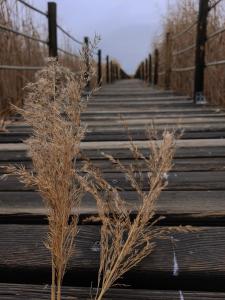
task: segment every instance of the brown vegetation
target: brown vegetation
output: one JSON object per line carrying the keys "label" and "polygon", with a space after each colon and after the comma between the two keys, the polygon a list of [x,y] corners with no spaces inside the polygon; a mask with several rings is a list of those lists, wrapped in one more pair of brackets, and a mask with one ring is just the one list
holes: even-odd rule
{"label": "brown vegetation", "polygon": [[[160,70],[159,85],[164,88],[165,82],[166,46],[166,34],[170,32],[170,44],[171,48],[170,61],[172,71],[171,78],[171,88],[176,91],[193,96],[194,70],[176,71],[176,69],[193,67],[195,60],[196,27],[196,24],[198,12],[198,0],[182,0],[171,6],[165,22],[163,35],[158,40],[156,45],[159,49],[160,55]],[[205,93],[207,101],[217,104],[225,105],[224,97],[225,93],[224,87],[225,85],[225,65],[220,65],[218,66],[214,66],[206,67],[205,74]],[[206,44],[206,63],[224,60],[225,46],[225,33],[221,33],[214,38],[208,40]],[[208,37],[214,32],[225,27],[224,3],[223,1],[210,11],[208,19],[208,24],[207,33]],[[209,1],[211,6],[216,1]],[[178,35],[187,29],[188,29],[186,32],[180,35]],[[178,53],[179,51],[185,49],[186,51]]]}
{"label": "brown vegetation", "polygon": [[[33,66],[37,67],[46,65],[46,60],[48,56],[48,46],[19,35],[6,31],[1,30],[0,45],[1,49],[0,58],[0,65],[19,66]],[[17,30],[33,37],[48,41],[47,40],[46,31],[47,24],[47,20],[43,15],[36,19],[36,14],[16,1],[12,0],[13,1],[0,1],[0,24],[12,29]],[[29,82],[34,81],[35,70],[10,70],[0,69],[0,119],[9,114],[11,110],[11,104],[19,106],[23,105],[24,92],[23,87]],[[79,65],[79,57],[76,58],[66,54],[59,52],[59,59],[63,65],[68,67],[73,71],[78,71]],[[64,43],[63,48],[68,52],[70,52],[72,48],[68,40],[64,38],[63,43]]]}
{"label": "brown vegetation", "polygon": [[83,171],[88,174],[86,177],[77,176],[84,189],[93,195],[96,201],[100,219],[102,223],[101,230],[101,239],[100,244],[101,248],[100,257],[100,265],[98,279],[98,290],[95,299],[101,300],[109,288],[128,271],[139,263],[143,258],[152,253],[155,247],[156,242],[156,238],[162,238],[171,231],[188,232],[191,228],[187,226],[183,228],[179,227],[168,228],[154,226],[161,218],[155,219],[156,202],[162,190],[167,184],[168,171],[172,168],[172,160],[175,149],[175,142],[173,133],[165,131],[163,137],[163,141],[153,141],[151,136],[149,140],[149,155],[147,159],[131,140],[130,145],[134,160],[142,160],[148,171],[149,192],[142,191],[142,179],[143,174],[141,170],[134,169],[132,164],[126,167],[119,160],[115,160],[112,156],[106,156],[118,170],[124,174],[132,187],[137,193],[140,202],[137,215],[133,221],[130,219],[130,209],[116,187],[111,186],[103,177],[100,171],[96,168],[88,161],[84,164]]}
{"label": "brown vegetation", "polygon": [[[16,108],[19,113],[21,113],[27,123],[33,130],[33,135],[26,141],[33,164],[34,172],[30,173],[23,166],[19,167],[12,166],[7,168],[7,173],[19,176],[20,181],[29,186],[34,186],[40,193],[48,210],[49,231],[46,246],[50,251],[52,256],[52,300],[61,299],[61,284],[68,261],[72,254],[74,247],[74,240],[77,233],[77,227],[79,208],[82,195],[82,188],[76,178],[76,174],[79,170],[76,163],[80,152],[80,143],[85,133],[85,129],[81,124],[81,112],[86,105],[87,97],[83,99],[81,96],[89,78],[86,73],[85,59],[91,52],[90,48],[90,52],[82,54],[80,61],[80,70],[79,75],[75,76],[69,69],[61,66],[54,60],[50,60],[48,66],[41,71],[37,73],[37,79],[35,83],[30,83],[27,87],[28,92],[25,104],[24,109]],[[90,77],[93,72],[91,64],[89,70]]]}

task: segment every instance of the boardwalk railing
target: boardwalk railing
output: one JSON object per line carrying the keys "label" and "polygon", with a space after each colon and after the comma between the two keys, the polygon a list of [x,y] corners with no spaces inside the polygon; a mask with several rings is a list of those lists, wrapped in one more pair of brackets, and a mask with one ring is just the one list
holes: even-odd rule
{"label": "boardwalk railing", "polygon": [[[225,27],[218,30],[208,35],[207,34],[207,25],[210,11],[218,5],[223,0],[216,0],[213,4],[208,0],[199,0],[199,8],[197,18],[186,28],[179,32],[167,32],[163,40],[164,46],[164,52],[159,54],[159,49],[155,49],[154,55],[149,54],[149,57],[138,66],[135,76],[151,84],[158,85],[159,78],[163,77],[162,83],[163,81],[164,88],[169,89],[171,86],[171,77],[175,74],[189,73],[193,78],[194,83],[193,86],[193,95],[195,103],[205,103],[204,87],[205,71],[208,67],[225,65],[225,59],[223,60],[206,62],[205,50],[208,42],[225,32]],[[196,31],[195,42],[181,49],[175,49],[175,42],[194,30]],[[180,57],[192,50],[194,64],[182,67],[176,67]]]}
{"label": "boardwalk railing", "polygon": [[[41,10],[27,2],[23,0],[16,0],[17,2],[31,10],[43,16],[47,19],[48,29],[48,39],[46,40],[39,37],[36,37],[7,26],[0,24],[0,30],[10,32],[18,36],[21,36],[27,39],[29,39],[48,47],[49,57],[58,57],[58,53],[60,52],[67,56],[73,57],[75,59],[79,58],[76,53],[68,51],[59,46],[58,37],[58,31],[59,31],[73,42],[79,46],[84,47],[89,47],[89,38],[85,36],[83,41],[81,41],[75,37],[63,28],[57,21],[57,6],[55,2],[48,2],[47,13]],[[106,82],[111,83],[119,79],[121,74],[126,74],[120,69],[119,64],[112,60],[109,61],[109,56],[107,56],[106,63],[105,73]],[[36,71],[42,68],[42,66],[28,66],[22,65],[18,66],[14,65],[7,65],[0,65],[0,69],[5,70],[28,71]],[[101,85],[103,78],[102,52],[99,48],[98,52],[94,53],[97,57],[97,81],[98,85]],[[87,56],[87,60],[86,64],[88,73],[89,67],[89,59]]]}

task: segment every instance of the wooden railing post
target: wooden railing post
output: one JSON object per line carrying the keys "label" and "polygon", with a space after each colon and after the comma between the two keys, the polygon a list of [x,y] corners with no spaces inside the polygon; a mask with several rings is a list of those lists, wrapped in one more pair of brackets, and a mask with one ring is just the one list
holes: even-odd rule
{"label": "wooden railing post", "polygon": [[158,83],[158,75],[159,59],[159,53],[158,49],[155,49],[154,60],[154,85],[157,85]]}
{"label": "wooden railing post", "polygon": [[140,65],[139,65],[137,73],[137,78],[140,79],[141,79],[141,73],[140,69],[141,69]]}
{"label": "wooden railing post", "polygon": [[116,80],[119,80],[119,67],[117,63],[116,68]]}
{"label": "wooden railing post", "polygon": [[111,73],[110,77],[111,79],[111,83],[115,82],[114,81],[114,67],[113,69],[114,65],[113,67],[113,62],[111,59],[110,66],[110,75]]}
{"label": "wooden railing post", "polygon": [[165,89],[170,89],[171,77],[171,58],[172,60],[171,45],[170,34],[171,33],[167,32],[166,37],[166,47],[165,64]]}
{"label": "wooden railing post", "polygon": [[120,66],[118,64],[117,69],[117,80],[120,80]]}
{"label": "wooden railing post", "polygon": [[196,44],[195,65],[194,89],[194,99],[195,103],[198,103],[205,102],[204,91],[204,81],[205,59],[205,45],[207,38],[207,20],[209,9],[209,0],[199,0],[199,9],[198,20],[197,29]]}
{"label": "wooden railing post", "polygon": [[148,67],[149,71],[148,69],[149,78],[147,79],[149,79],[149,83],[151,86],[152,82],[152,57],[150,53],[149,56],[148,63]]}
{"label": "wooden railing post", "polygon": [[145,81],[148,82],[148,60],[146,57],[145,62]]}
{"label": "wooden railing post", "polygon": [[97,78],[98,82],[98,85],[101,86],[102,82],[102,53],[100,49],[98,51],[98,80]]}
{"label": "wooden railing post", "polygon": [[90,77],[89,79],[90,73],[89,75],[90,71],[89,56],[89,39],[88,37],[84,37],[84,42],[85,52],[85,56],[86,72],[85,70],[86,74],[85,75],[87,79],[87,86],[85,87],[89,88],[90,86]]}
{"label": "wooden railing post", "polygon": [[49,56],[52,57],[57,57],[58,55],[57,36],[57,7],[55,2],[48,2],[48,38]]}
{"label": "wooden railing post", "polygon": [[117,64],[115,64],[114,67],[114,80],[117,80]]}
{"label": "wooden railing post", "polygon": [[144,62],[142,62],[141,67],[141,78],[144,82],[145,77],[145,73]]}
{"label": "wooden railing post", "polygon": [[110,81],[109,66],[109,57],[107,54],[106,59],[106,82],[108,85]]}

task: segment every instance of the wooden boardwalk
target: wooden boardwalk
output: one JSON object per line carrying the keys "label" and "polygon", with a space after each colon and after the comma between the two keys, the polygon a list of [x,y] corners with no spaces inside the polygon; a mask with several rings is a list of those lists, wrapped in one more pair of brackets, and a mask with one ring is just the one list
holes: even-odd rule
{"label": "wooden boardwalk", "polygon": [[[126,163],[130,163],[132,158],[129,148],[129,140],[124,125],[125,121],[134,140],[145,154],[147,150],[145,128],[153,122],[155,127],[162,130],[166,127],[184,130],[182,137],[177,142],[177,149],[174,159],[174,166],[169,175],[167,188],[163,191],[157,204],[157,214],[166,216],[160,225],[165,226],[190,224],[203,229],[197,233],[177,234],[166,240],[160,240],[154,253],[125,275],[120,282],[129,286],[111,291],[104,299],[137,299],[166,300],[177,299],[184,300],[205,299],[210,300],[225,299],[225,138],[225,111],[214,106],[206,105],[195,105],[190,98],[177,95],[170,91],[155,90],[146,86],[139,80],[124,80],[102,88],[100,92],[91,99],[87,110],[83,115],[83,121],[88,124],[88,132],[82,147],[95,164],[101,167],[109,182],[122,188],[128,202],[136,206],[137,197],[121,174],[113,170],[109,162],[103,158],[101,152],[109,153]],[[47,229],[45,211],[38,193],[30,188],[26,188],[13,176],[4,181],[0,181],[0,299],[49,299],[50,265],[50,255],[42,243]],[[82,207],[77,247],[64,281],[65,288],[64,293],[66,299],[89,299],[90,285],[96,281],[97,275],[99,250],[98,246],[99,236],[99,225],[83,224],[81,220],[96,213],[96,208],[89,196],[85,196]],[[0,165],[11,163],[21,163],[31,168],[31,161],[22,140],[29,136],[31,130],[23,123],[19,121],[8,125],[9,132],[0,134]],[[142,188],[148,190],[147,179]]]}

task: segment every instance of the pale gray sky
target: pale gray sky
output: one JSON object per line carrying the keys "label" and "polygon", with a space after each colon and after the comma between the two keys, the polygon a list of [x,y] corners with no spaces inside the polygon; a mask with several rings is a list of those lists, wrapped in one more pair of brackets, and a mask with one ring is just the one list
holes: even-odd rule
{"label": "pale gray sky", "polygon": [[[125,71],[133,74],[138,64],[150,51],[152,42],[155,36],[161,32],[164,17],[168,8],[168,0],[57,0],[58,8],[58,22],[71,32],[75,37],[82,40],[85,35],[92,37],[97,33],[101,36],[101,40],[100,47],[103,51],[103,55],[109,54],[112,57],[117,59],[121,64]],[[33,0],[32,4],[46,10],[47,0]]]}

